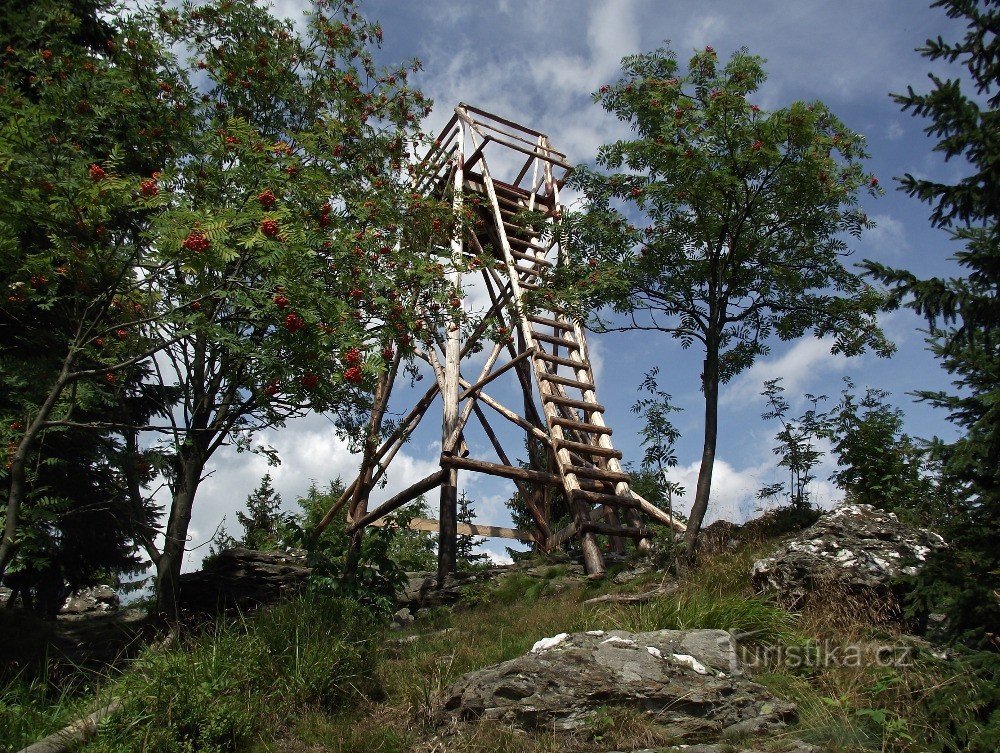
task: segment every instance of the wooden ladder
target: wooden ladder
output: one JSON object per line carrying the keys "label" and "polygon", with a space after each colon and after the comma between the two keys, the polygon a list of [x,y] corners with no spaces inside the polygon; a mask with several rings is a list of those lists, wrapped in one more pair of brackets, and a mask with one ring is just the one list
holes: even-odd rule
{"label": "wooden ladder", "polygon": [[[551,249],[518,216],[531,210],[553,212],[556,207],[538,202],[526,191],[491,179],[485,165],[481,176],[467,176],[467,191],[486,194],[490,204],[480,210],[481,227],[477,222],[477,238],[481,248],[493,248],[495,258],[506,265],[512,296],[512,314],[519,322],[524,349],[530,350],[534,377],[552,445],[554,465],[573,514],[572,523],[549,537],[547,548],[554,548],[575,534],[583,537],[585,558],[600,559],[594,534],[633,538],[641,545],[654,534],[642,526],[637,511],[643,506],[630,489],[629,480],[620,463],[622,455],[611,443],[612,430],[603,422],[604,407],[597,400],[595,380],[583,326],[552,301],[538,295],[531,296],[530,310],[525,308],[525,294],[543,289],[555,263],[545,257]],[[588,562],[588,572],[603,572],[603,562]]]}

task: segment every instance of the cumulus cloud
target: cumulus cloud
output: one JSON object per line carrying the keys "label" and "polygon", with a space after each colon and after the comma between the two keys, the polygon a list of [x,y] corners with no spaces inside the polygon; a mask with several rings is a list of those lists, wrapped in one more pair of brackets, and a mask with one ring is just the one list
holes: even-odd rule
{"label": "cumulus cloud", "polygon": [[[739,468],[721,458],[715,461],[710,501],[704,522],[705,526],[719,520],[741,523],[758,516],[765,510],[788,503],[783,499],[760,501],[756,496],[758,490],[764,486],[779,481],[788,481],[784,470],[776,467],[774,460],[762,460],[760,464]],[[828,453],[814,470],[816,478],[810,485],[810,498],[813,505],[823,509],[828,509],[838,502],[844,495],[827,479],[833,467]],[[675,502],[678,511],[688,515],[692,504],[701,463],[694,462],[687,465],[670,469],[668,475],[670,479],[682,485],[687,493]],[[822,449],[828,451],[828,445]]]}
{"label": "cumulus cloud", "polygon": [[[281,496],[286,510],[291,511],[297,498],[304,495],[312,482],[323,488],[338,477],[348,484],[357,474],[359,457],[349,451],[346,441],[338,437],[332,424],[322,416],[312,415],[290,422],[284,430],[265,433],[258,441],[258,445],[269,444],[278,452],[282,462],[278,467],[268,467],[265,458],[258,454],[237,452],[231,447],[222,448],[213,459],[207,476],[200,486],[195,503],[189,537],[189,551],[185,559],[185,570],[197,568],[208,548],[193,549],[209,539],[224,517],[231,534],[238,531],[234,512],[242,509],[246,497],[257,487],[264,473],[271,473],[274,488]],[[435,471],[439,466],[432,448],[424,448],[433,458],[421,458],[414,454],[414,448],[407,448],[398,453],[386,474],[387,486],[372,493],[372,507],[415,481]]]}
{"label": "cumulus cloud", "polygon": [[814,379],[830,372],[844,372],[849,361],[845,355],[832,353],[833,338],[806,337],[797,341],[784,353],[774,358],[759,360],[750,369],[739,376],[728,386],[722,387],[721,405],[729,407],[747,403],[757,405],[760,401],[759,395],[765,381],[780,378],[790,400],[794,400],[800,391]]}

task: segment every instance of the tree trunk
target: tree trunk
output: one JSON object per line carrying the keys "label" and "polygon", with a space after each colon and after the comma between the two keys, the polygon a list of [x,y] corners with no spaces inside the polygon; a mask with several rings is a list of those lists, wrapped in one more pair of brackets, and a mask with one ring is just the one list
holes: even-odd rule
{"label": "tree trunk", "polygon": [[69,381],[69,371],[72,361],[72,354],[66,358],[59,376],[36,415],[27,427],[11,461],[10,476],[3,533],[0,539],[0,579],[13,559],[16,550],[15,539],[26,488],[26,466],[29,454]]}
{"label": "tree trunk", "polygon": [[717,441],[718,423],[719,360],[717,347],[709,344],[704,364],[703,389],[705,400],[705,423],[703,451],[697,484],[695,497],[688,521],[685,537],[687,548],[687,556],[691,561],[695,557],[699,532],[706,513],[710,497]]}
{"label": "tree trunk", "polygon": [[207,459],[203,448],[199,446],[184,446],[177,460],[178,470],[163,547],[156,564],[156,610],[168,619],[179,619],[177,596],[178,580],[182,565],[194,500]]}

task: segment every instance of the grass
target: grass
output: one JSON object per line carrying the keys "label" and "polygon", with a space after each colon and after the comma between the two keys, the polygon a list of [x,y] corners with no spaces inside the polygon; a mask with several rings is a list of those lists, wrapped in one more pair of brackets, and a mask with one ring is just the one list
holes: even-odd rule
{"label": "grass", "polygon": [[[118,682],[114,692],[129,700],[86,751],[93,753],[224,751],[311,753],[402,753],[408,751],[539,753],[627,750],[670,745],[670,731],[640,712],[610,708],[596,710],[584,728],[570,736],[523,732],[491,721],[469,723],[447,733],[439,727],[437,713],[447,688],[465,673],[523,655],[539,637],[592,629],[644,631],[663,629],[720,628],[744,635],[745,645],[792,647],[817,660],[851,645],[894,644],[903,640],[886,617],[896,607],[842,596],[815,601],[796,615],[753,593],[747,576],[751,563],[774,547],[765,537],[755,535],[671,578],[671,592],[642,605],[582,603],[598,593],[648,590],[665,576],[654,572],[623,585],[567,578],[564,564],[511,574],[497,582],[470,587],[457,609],[428,611],[404,632],[386,635],[378,621],[351,602],[302,599],[189,636],[168,653],[144,655]],[[1000,696],[1000,662],[972,671],[969,664],[942,662],[919,650],[912,666],[848,665],[770,660],[747,668],[751,678],[799,706],[800,724],[772,742],[779,751],[783,739],[801,738],[829,753],[947,751],[987,752],[997,750],[989,687]],[[0,696],[0,720],[26,743],[29,732],[62,725],[75,700],[41,697],[41,689],[23,685]],[[13,708],[23,708],[24,733],[10,722]]]}
{"label": "grass", "polygon": [[304,598],[268,609],[248,618],[218,624],[208,631],[183,638],[177,646],[162,652],[147,652],[125,673],[113,693],[125,703],[103,726],[99,738],[85,749],[93,753],[120,753],[146,751],[161,753],[222,753],[245,748],[286,728],[296,716],[310,709],[334,713],[347,702],[371,695],[375,691],[373,651],[382,638],[382,629],[370,613],[348,600]]}
{"label": "grass", "polygon": [[0,728],[4,734],[0,736],[0,753],[12,753],[58,730],[89,711],[92,699],[85,689],[69,684],[60,687],[53,684],[44,676],[28,680],[21,677],[10,678],[0,690]]}

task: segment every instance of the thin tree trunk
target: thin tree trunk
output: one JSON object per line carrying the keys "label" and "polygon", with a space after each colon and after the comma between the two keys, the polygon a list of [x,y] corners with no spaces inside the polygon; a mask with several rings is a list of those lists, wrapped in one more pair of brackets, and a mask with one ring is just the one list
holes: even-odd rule
{"label": "thin tree trunk", "polygon": [[194,500],[207,458],[201,446],[189,449],[184,449],[177,461],[179,467],[163,547],[156,565],[156,610],[169,619],[179,619],[177,595],[178,582],[183,560]]}
{"label": "thin tree trunk", "polygon": [[688,558],[693,560],[696,553],[699,532],[706,513],[710,497],[717,442],[718,428],[719,361],[717,347],[710,343],[704,364],[703,387],[705,399],[705,422],[703,450],[695,496],[685,536]]}
{"label": "thin tree trunk", "polygon": [[29,454],[69,381],[69,370],[71,363],[71,356],[67,356],[59,377],[34,418],[27,427],[11,461],[10,476],[3,533],[0,539],[0,578],[4,574],[16,551],[16,534],[25,493],[26,481],[26,466]]}

